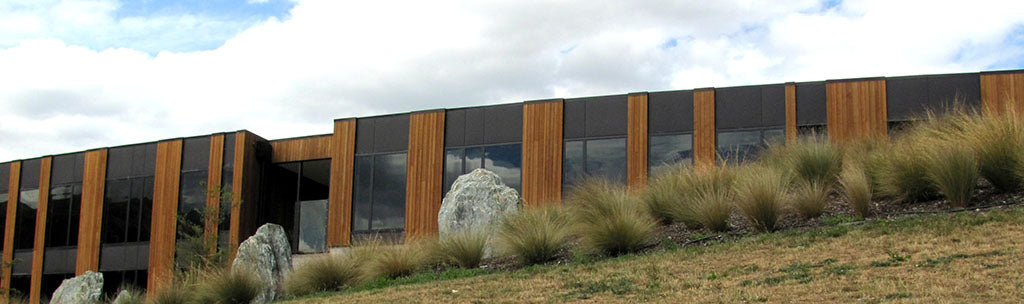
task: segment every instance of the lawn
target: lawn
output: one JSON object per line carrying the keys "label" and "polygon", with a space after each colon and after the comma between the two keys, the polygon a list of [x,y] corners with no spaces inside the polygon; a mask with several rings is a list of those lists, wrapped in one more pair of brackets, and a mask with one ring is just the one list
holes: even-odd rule
{"label": "lawn", "polygon": [[376,287],[355,289],[336,293],[321,293],[283,303],[361,303],[586,302],[758,302],[777,303],[800,302],[856,302],[879,303],[923,302],[982,303],[1021,302],[1024,298],[1024,254],[1021,250],[1024,239],[1024,210],[1019,207],[1003,207],[978,211],[944,214],[907,216],[858,222],[843,218],[826,218],[822,227],[795,229],[766,234],[728,235],[703,244],[693,244],[650,253],[603,259],[580,255],[567,265],[542,265],[502,272],[470,271],[446,280],[445,274],[429,274],[414,280],[383,282]]}

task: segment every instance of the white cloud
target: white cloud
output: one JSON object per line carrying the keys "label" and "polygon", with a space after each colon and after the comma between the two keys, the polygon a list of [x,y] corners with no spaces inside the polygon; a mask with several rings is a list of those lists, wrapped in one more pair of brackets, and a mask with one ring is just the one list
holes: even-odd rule
{"label": "white cloud", "polygon": [[676,1],[474,1],[408,2],[299,0],[287,19],[270,18],[240,32],[214,50],[194,52],[155,51],[173,43],[151,43],[136,47],[89,49],[53,33],[72,33],[85,40],[105,40],[115,45],[140,45],[133,37],[161,36],[172,42],[217,40],[200,34],[211,28],[231,28],[215,21],[192,16],[116,19],[116,1],[53,1],[61,10],[12,10],[0,5],[0,48],[0,84],[0,160],[4,160],[245,128],[270,139],[331,132],[331,119],[414,110],[562,97],[834,78],[982,70],[1020,56],[1023,46],[1006,44],[1007,36],[1023,25],[1024,9],[1019,2],[938,2],[848,1],[826,12],[816,0],[769,3],[750,1],[718,1],[695,3]]}

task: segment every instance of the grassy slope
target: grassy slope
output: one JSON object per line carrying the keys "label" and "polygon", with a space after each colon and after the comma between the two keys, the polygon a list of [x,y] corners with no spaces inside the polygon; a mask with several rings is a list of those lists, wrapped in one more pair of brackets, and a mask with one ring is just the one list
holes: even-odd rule
{"label": "grassy slope", "polygon": [[352,292],[295,300],[287,303],[329,303],[348,302],[371,303],[407,302],[556,302],[573,301],[596,302],[881,302],[1017,302],[1024,298],[1024,255],[1021,244],[1024,240],[1024,209],[1014,208],[984,212],[917,216],[750,236],[707,246],[693,246],[645,255],[551,267],[537,266],[510,272]]}

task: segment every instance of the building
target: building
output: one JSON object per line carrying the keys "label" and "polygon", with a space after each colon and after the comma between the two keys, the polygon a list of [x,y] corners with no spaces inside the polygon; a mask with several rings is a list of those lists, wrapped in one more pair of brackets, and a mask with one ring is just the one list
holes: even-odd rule
{"label": "building", "polygon": [[[270,141],[244,130],[12,161],[0,164],[0,176],[9,177],[7,183],[0,182],[0,205],[7,209],[3,224],[3,265],[0,286],[33,296],[51,293],[63,279],[88,270],[104,272],[110,289],[124,283],[152,288],[168,281],[174,265],[176,243],[184,225],[179,225],[179,216],[230,252],[260,225],[269,222],[284,225],[297,252],[320,252],[371,235],[402,237],[431,234],[437,231],[436,216],[444,193],[458,175],[482,167],[496,172],[511,186],[520,190],[527,206],[556,202],[580,176],[599,175],[636,187],[644,184],[655,166],[680,162],[694,162],[698,167],[716,163],[716,157],[743,159],[755,154],[765,141],[793,140],[802,134],[820,132],[839,142],[870,136],[886,137],[889,131],[956,100],[970,107],[999,111],[1010,100],[1024,100],[1024,70],[840,80],[640,93],[567,99],[553,99],[479,107],[432,110],[390,115],[335,120],[333,133]],[[224,216],[222,222],[202,217],[204,210]]]}

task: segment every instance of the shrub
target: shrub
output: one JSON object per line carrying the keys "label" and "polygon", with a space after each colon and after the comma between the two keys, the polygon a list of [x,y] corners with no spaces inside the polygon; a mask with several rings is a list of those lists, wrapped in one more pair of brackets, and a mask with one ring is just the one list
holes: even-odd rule
{"label": "shrub", "polygon": [[230,269],[211,270],[204,273],[200,274],[199,279],[195,285],[196,301],[200,303],[210,303],[241,304],[250,303],[260,292],[263,283],[250,271],[242,266]]}
{"label": "shrub", "polygon": [[821,184],[817,182],[800,182],[791,195],[791,200],[793,208],[802,216],[807,219],[818,217],[823,213],[824,209],[827,204],[832,187]]}
{"label": "shrub", "polygon": [[396,278],[409,275],[419,270],[425,266],[430,262],[430,244],[424,240],[407,240],[405,244],[385,246],[381,246],[373,255],[370,261],[367,274],[372,278],[382,277],[389,278]]}
{"label": "shrub", "polygon": [[546,262],[555,258],[559,251],[565,246],[571,235],[570,217],[562,208],[555,206],[549,206],[524,210],[507,216],[500,224],[497,233],[497,242],[506,253],[516,256],[523,264],[530,265]]}
{"label": "shrub", "polygon": [[604,180],[588,180],[579,187],[567,200],[574,208],[582,243],[589,249],[611,256],[635,252],[651,243],[655,226],[654,221],[644,212],[638,209],[636,200],[630,196],[625,188]]}
{"label": "shrub", "polygon": [[950,202],[954,207],[966,207],[979,179],[978,163],[969,147],[956,143],[937,144],[927,155],[929,162],[927,177],[934,185]]}
{"label": "shrub", "polygon": [[488,234],[484,231],[477,231],[465,230],[439,239],[437,247],[437,253],[442,261],[455,265],[462,268],[474,268],[478,267],[483,259],[488,242]]}
{"label": "shrub", "polygon": [[864,171],[861,166],[853,163],[848,163],[845,167],[840,176],[839,181],[842,187],[844,195],[848,203],[860,217],[864,218],[870,215],[870,205],[872,201],[872,186],[867,175]]}
{"label": "shrub", "polygon": [[[663,170],[661,174],[653,178],[644,190],[642,197],[643,204],[650,216],[664,224],[669,224],[675,221],[682,221],[689,220],[689,218],[680,218],[676,216],[677,208],[686,201],[690,191],[687,186],[686,179],[691,174],[692,170],[689,166],[676,166]],[[687,226],[696,224],[691,222]]]}
{"label": "shrub", "polygon": [[728,230],[728,219],[732,211],[734,170],[727,167],[713,167],[705,171],[694,172],[690,175],[689,188],[692,194],[689,199],[690,208],[680,209],[676,216],[686,217],[704,227],[717,232]]}
{"label": "shrub", "polygon": [[879,164],[879,189],[882,194],[898,198],[904,201],[922,201],[930,199],[936,196],[936,189],[928,178],[929,162],[925,155],[927,150],[927,141],[920,138],[908,137],[879,157],[884,157],[883,164]]}
{"label": "shrub", "polygon": [[328,254],[314,257],[295,268],[285,280],[284,285],[285,290],[288,294],[299,296],[317,292],[337,290],[343,286],[351,286],[359,283],[363,275],[360,266],[361,259],[357,259],[352,253],[355,249],[342,255]]}
{"label": "shrub", "polygon": [[739,177],[736,187],[736,204],[742,214],[750,223],[752,227],[761,231],[775,231],[777,220],[782,208],[782,202],[786,195],[787,179],[780,171],[768,167],[760,166],[751,166],[746,168]]}
{"label": "shrub", "polygon": [[836,180],[842,168],[843,153],[824,139],[814,138],[803,138],[787,146],[783,157],[785,165],[792,170],[794,177],[801,181],[820,185],[823,187],[831,186]]}

